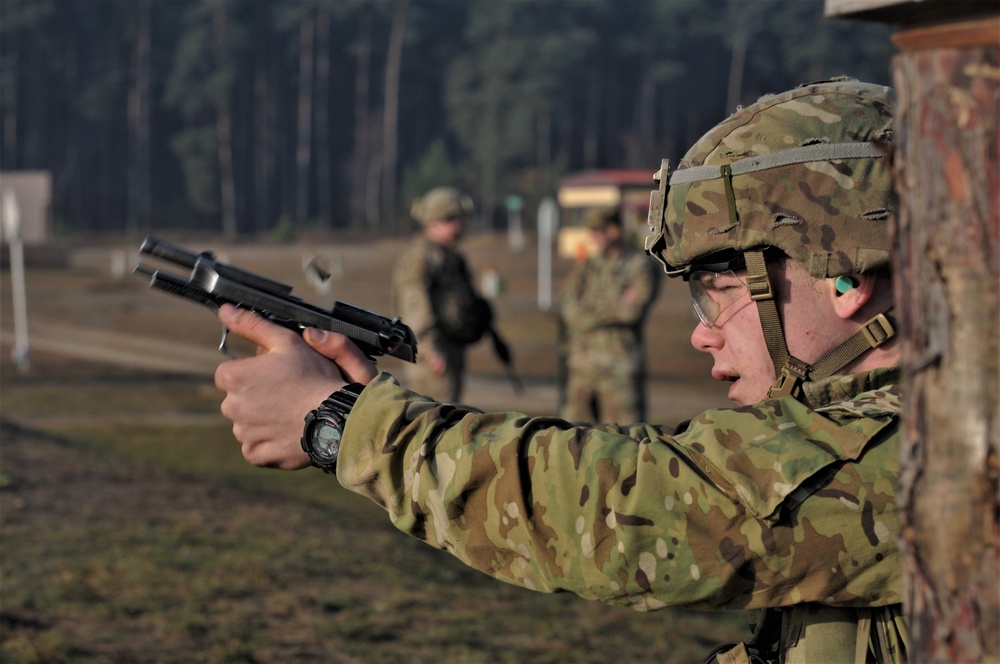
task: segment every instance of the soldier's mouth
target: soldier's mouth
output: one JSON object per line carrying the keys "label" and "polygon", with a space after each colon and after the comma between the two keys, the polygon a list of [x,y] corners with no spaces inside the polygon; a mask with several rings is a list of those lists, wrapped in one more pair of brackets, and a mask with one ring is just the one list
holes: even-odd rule
{"label": "soldier's mouth", "polygon": [[718,381],[727,382],[736,382],[741,377],[725,370],[712,368],[712,378]]}

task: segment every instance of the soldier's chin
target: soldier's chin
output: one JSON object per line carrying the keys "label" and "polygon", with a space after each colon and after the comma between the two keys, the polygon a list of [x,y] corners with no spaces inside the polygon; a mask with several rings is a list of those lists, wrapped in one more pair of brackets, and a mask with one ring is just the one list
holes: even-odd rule
{"label": "soldier's chin", "polygon": [[738,395],[739,391],[738,386],[739,388],[740,379],[737,378],[730,383],[730,387],[728,393],[728,399],[740,405],[745,405],[740,400]]}
{"label": "soldier's chin", "polygon": [[728,394],[728,399],[742,406],[750,405],[759,401],[764,397],[757,397],[748,393],[748,385],[744,383],[743,378],[736,378],[731,384]]}
{"label": "soldier's chin", "polygon": [[763,401],[767,399],[771,387],[771,383],[765,381],[749,379],[745,377],[741,377],[734,382],[729,391],[728,398],[742,406],[749,406]]}

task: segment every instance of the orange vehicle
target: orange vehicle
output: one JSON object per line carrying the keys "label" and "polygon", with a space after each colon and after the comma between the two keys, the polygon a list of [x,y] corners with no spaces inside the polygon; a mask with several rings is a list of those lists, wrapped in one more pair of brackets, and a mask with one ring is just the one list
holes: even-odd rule
{"label": "orange vehicle", "polygon": [[646,232],[646,222],[650,191],[655,188],[652,170],[607,169],[582,171],[562,177],[558,184],[557,197],[560,209],[560,226],[557,238],[557,251],[559,256],[579,260],[586,258],[593,250],[587,230],[583,226],[583,218],[588,209],[595,207],[618,207],[628,237],[641,246]]}

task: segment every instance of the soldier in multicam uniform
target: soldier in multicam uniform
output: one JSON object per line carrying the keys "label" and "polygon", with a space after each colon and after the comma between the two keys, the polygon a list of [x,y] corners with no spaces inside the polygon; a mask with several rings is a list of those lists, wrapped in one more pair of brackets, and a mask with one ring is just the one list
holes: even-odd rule
{"label": "soldier in multicam uniform", "polygon": [[417,364],[407,366],[405,376],[408,384],[421,393],[443,400],[458,401],[462,393],[466,343],[453,334],[446,317],[460,318],[456,303],[472,297],[474,289],[466,260],[455,248],[462,235],[466,218],[474,211],[471,199],[456,189],[449,187],[436,187],[415,200],[411,209],[412,216],[421,224],[422,230],[398,258],[394,266],[392,278],[392,295],[394,311],[412,328],[417,338],[419,351]]}
{"label": "soldier in multicam uniform", "polygon": [[[839,79],[805,86],[741,109],[702,138],[671,173],[664,162],[651,201],[649,251],[673,275],[687,279],[699,318],[691,343],[714,358],[713,377],[733,383],[728,394],[739,406],[708,411],[675,426],[576,425],[560,419],[481,411],[425,399],[377,371],[341,336],[307,330],[303,337],[226,306],[219,314],[226,326],[272,352],[220,365],[215,382],[228,393],[222,405],[249,463],[291,469],[325,464],[345,487],[368,496],[386,509],[395,526],[499,579],[544,592],[563,590],[644,611],[670,606],[763,610],[754,638],[711,655],[716,662],[830,662],[905,661],[907,633],[901,610],[901,570],[896,541],[899,527],[895,497],[899,473],[900,391],[886,220],[892,209],[891,167],[880,146],[890,140],[891,100],[888,88]],[[368,385],[342,388],[337,394],[360,393],[353,408],[342,408],[340,461],[325,463],[302,431],[301,419],[345,379]],[[336,361],[324,363],[313,349]]]}
{"label": "soldier in multicam uniform", "polygon": [[658,290],[659,278],[654,263],[626,243],[619,213],[614,208],[594,208],[587,212],[585,223],[596,246],[596,254],[573,267],[563,288],[560,314],[566,352],[567,382],[560,416],[570,421],[588,421],[628,423],[645,421],[645,354],[643,342],[643,324]]}

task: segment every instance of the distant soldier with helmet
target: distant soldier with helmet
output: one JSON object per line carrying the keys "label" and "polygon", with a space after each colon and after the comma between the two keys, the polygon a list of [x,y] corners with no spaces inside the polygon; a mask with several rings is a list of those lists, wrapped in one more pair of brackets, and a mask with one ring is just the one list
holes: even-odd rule
{"label": "distant soldier with helmet", "polygon": [[457,401],[461,398],[465,366],[465,348],[484,334],[490,323],[490,312],[479,308],[484,304],[476,293],[466,259],[456,248],[464,232],[464,226],[474,209],[471,198],[453,187],[436,187],[415,200],[411,207],[411,216],[421,224],[421,231],[395,261],[392,279],[393,308],[414,331],[418,342],[418,363],[407,367],[407,382],[423,394],[449,401]]}
{"label": "distant soldier with helmet", "polygon": [[[248,460],[257,465],[295,469],[314,464],[335,472],[341,485],[368,496],[389,512],[395,526],[504,581],[545,592],[565,591],[645,611],[669,606],[757,611],[753,637],[712,651],[705,662],[904,662],[907,650],[896,494],[900,470],[900,358],[890,270],[889,218],[895,209],[887,145],[891,142],[892,94],[887,87],[836,79],[761,98],[716,126],[693,146],[673,172],[663,161],[651,199],[647,250],[671,275],[687,280],[698,320],[690,341],[713,359],[712,377],[729,383],[735,407],[710,409],[676,425],[591,425],[441,403],[406,389],[376,368],[342,336],[307,329],[302,336],[232,307],[220,310],[220,320],[270,353],[220,364],[215,382],[228,393],[222,405]],[[332,461],[323,459],[303,430],[303,417],[321,404],[332,404],[341,416],[339,448]]]}
{"label": "distant soldier with helmet", "polygon": [[560,416],[571,421],[632,423],[646,420],[644,324],[658,291],[659,277],[654,263],[627,242],[619,211],[615,208],[590,208],[584,219],[595,253],[573,266],[562,289],[560,320],[566,363],[566,382]]}

